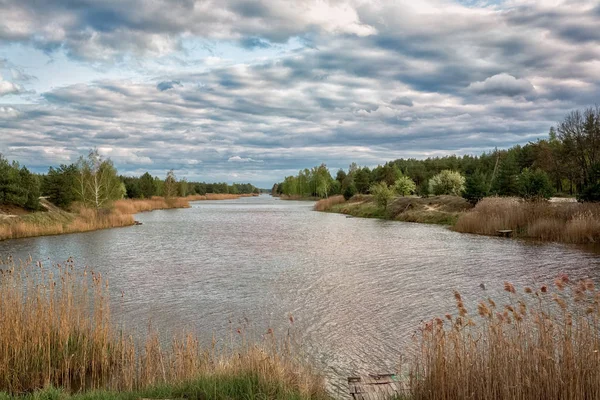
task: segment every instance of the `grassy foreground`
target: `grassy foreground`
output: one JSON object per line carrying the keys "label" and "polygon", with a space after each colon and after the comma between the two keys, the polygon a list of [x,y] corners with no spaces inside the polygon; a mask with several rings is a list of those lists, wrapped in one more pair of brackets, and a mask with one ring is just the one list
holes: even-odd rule
{"label": "grassy foreground", "polygon": [[477,313],[467,312],[467,301],[455,291],[456,314],[434,319],[424,323],[414,337],[417,350],[414,360],[408,371],[411,398],[428,400],[479,399],[600,399],[600,293],[590,279],[572,283],[566,275],[560,275],[552,284],[518,289],[508,282],[503,285],[508,297],[501,304],[487,298],[476,305]]}
{"label": "grassy foreground", "polygon": [[[16,265],[10,258],[0,264],[0,399],[129,400],[144,398],[173,399],[331,399],[319,374],[299,359],[289,339],[276,340],[270,328],[257,343],[246,340],[243,332],[238,332],[236,344],[226,348],[202,348],[194,334],[183,334],[162,342],[157,332],[149,331],[145,338],[135,338],[116,324],[110,313],[110,292],[108,284],[101,275],[88,270],[77,270],[72,260],[52,267],[27,262]],[[456,311],[424,322],[413,336],[414,344],[408,358],[409,363],[400,367],[398,374],[407,389],[402,398],[414,400],[495,399],[600,399],[600,293],[590,279],[573,282],[565,275],[559,275],[551,285],[540,285],[518,289],[508,282],[503,285],[508,297],[498,302],[488,298],[476,303],[455,291]]]}
{"label": "grassy foreground", "polygon": [[190,208],[189,201],[218,200],[230,200],[254,195],[214,194],[206,194],[166,199],[162,197],[153,197],[149,199],[125,199],[116,201],[111,210],[96,210],[74,205],[70,211],[61,210],[42,198],[41,203],[47,210],[42,212],[26,213],[20,215],[0,215],[0,240],[83,232],[134,225],[133,214],[157,210],[185,208]]}
{"label": "grassy foreground", "polygon": [[454,225],[462,213],[471,208],[470,204],[462,198],[454,196],[437,196],[428,198],[410,197],[397,197],[384,209],[378,206],[371,195],[356,195],[346,202],[343,196],[335,196],[321,200],[315,204],[315,210],[346,214],[357,217],[389,219],[398,221],[448,225]]}
{"label": "grassy foreground", "polygon": [[[259,343],[245,341],[243,332],[238,331],[234,346],[222,349],[214,346],[202,349],[196,336],[189,332],[173,337],[163,345],[158,332],[149,331],[145,338],[135,338],[115,323],[110,313],[110,292],[108,283],[101,275],[88,270],[77,270],[72,260],[49,268],[39,263],[33,265],[31,261],[17,265],[10,259],[1,263],[0,285],[0,391],[8,394],[4,397],[28,394],[37,398],[58,398],[70,393],[89,393],[75,398],[138,398],[142,396],[205,398],[327,399],[322,379],[309,368],[295,358],[289,338],[278,342],[269,328]],[[64,395],[51,388],[60,388]]]}

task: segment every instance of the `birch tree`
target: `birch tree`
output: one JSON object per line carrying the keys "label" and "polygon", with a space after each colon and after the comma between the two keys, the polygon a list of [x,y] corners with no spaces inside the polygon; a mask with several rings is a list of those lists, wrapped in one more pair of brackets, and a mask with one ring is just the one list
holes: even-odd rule
{"label": "birch tree", "polygon": [[77,163],[78,171],[77,193],[79,201],[86,206],[98,210],[111,207],[113,201],[123,198],[124,194],[124,189],[122,184],[117,175],[117,171],[110,159],[103,159],[96,148],[90,152],[86,158],[82,156]]}

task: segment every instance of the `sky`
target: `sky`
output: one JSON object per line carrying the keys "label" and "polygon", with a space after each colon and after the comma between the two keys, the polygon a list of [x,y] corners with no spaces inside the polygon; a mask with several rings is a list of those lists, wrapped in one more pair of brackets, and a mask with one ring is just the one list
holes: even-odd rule
{"label": "sky", "polygon": [[354,162],[371,167],[393,159],[474,154],[545,138],[549,129],[570,111],[594,105],[600,98],[600,2],[583,0],[418,0],[0,0],[0,154],[42,173],[52,166],[74,162],[92,148],[111,158],[122,175],[139,175],[147,171],[160,177],[173,168],[178,178],[207,181],[248,182],[266,188],[301,169],[325,162],[333,172]]}

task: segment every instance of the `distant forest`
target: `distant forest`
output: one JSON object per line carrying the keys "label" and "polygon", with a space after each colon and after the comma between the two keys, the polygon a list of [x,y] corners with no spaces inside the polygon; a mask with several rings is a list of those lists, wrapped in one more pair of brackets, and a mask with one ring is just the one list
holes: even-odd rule
{"label": "distant forest", "polygon": [[502,150],[497,149],[477,156],[470,155],[438,157],[423,159],[397,159],[371,169],[352,163],[348,170],[339,169],[333,178],[325,164],[300,171],[298,175],[286,177],[284,181],[273,186],[272,193],[278,195],[310,197],[323,197],[342,194],[348,198],[357,193],[368,194],[374,184],[384,183],[391,187],[397,184],[400,178],[408,178],[414,182],[414,193],[421,196],[440,193],[431,193],[430,180],[443,171],[459,172],[464,178],[465,183],[461,190],[463,196],[475,202],[486,196],[548,197],[552,195],[576,196],[583,201],[600,201],[600,107],[594,107],[579,111],[570,112],[556,127],[550,127],[548,138]]}
{"label": "distant forest", "polygon": [[96,150],[92,150],[87,157],[81,157],[77,163],[55,167],[50,167],[47,174],[34,174],[16,161],[10,162],[0,154],[0,204],[12,205],[35,211],[40,208],[39,197],[46,196],[50,202],[66,210],[75,202],[97,209],[109,208],[112,202],[124,198],[150,198],[154,196],[173,197],[183,197],[196,194],[203,195],[209,193],[242,194],[259,193],[259,189],[249,183],[240,184],[189,182],[185,179],[178,180],[172,170],[167,172],[164,179],[152,175],[147,172],[139,177],[120,176],[110,159],[104,159]]}

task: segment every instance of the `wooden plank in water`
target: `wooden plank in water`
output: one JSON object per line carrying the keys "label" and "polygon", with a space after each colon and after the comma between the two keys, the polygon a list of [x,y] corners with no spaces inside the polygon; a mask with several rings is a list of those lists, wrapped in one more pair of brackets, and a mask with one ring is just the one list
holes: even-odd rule
{"label": "wooden plank in water", "polygon": [[389,399],[401,393],[401,386],[394,374],[382,374],[378,375],[370,375],[358,377],[349,377],[348,379],[349,391],[354,400],[382,400]]}

